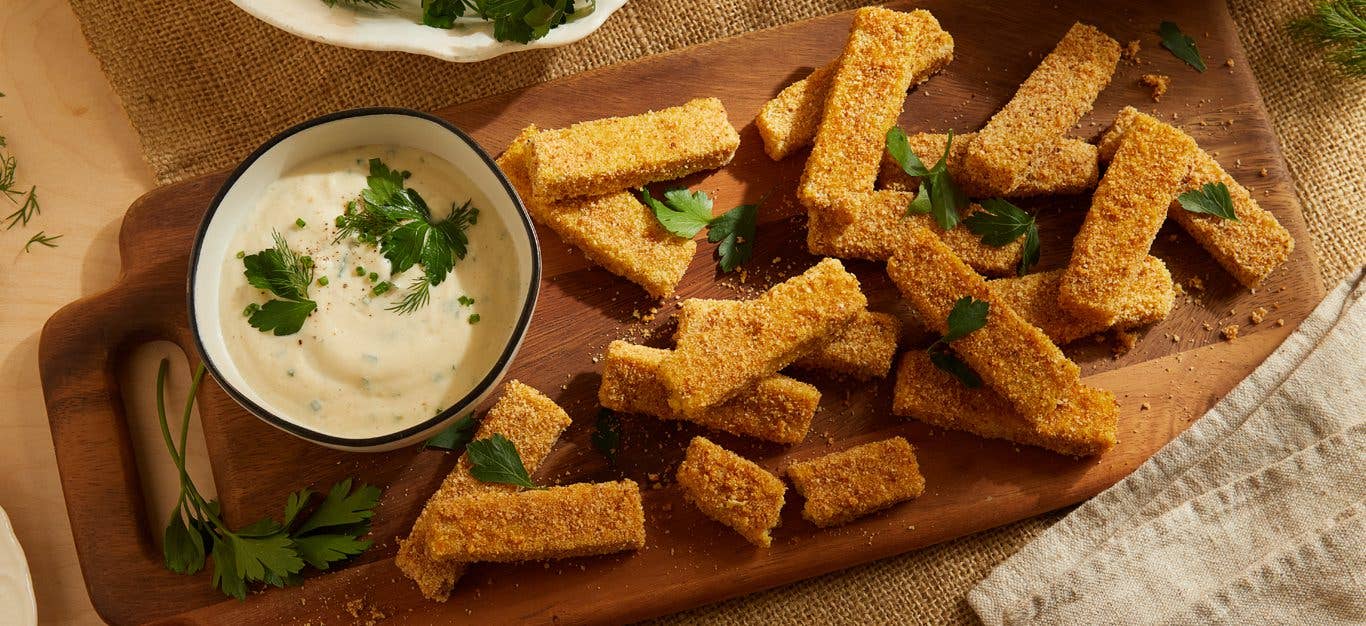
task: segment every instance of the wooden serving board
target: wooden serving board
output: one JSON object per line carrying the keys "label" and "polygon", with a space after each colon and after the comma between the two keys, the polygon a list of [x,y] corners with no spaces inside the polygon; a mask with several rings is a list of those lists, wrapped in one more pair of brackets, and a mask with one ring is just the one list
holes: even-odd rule
{"label": "wooden serving board", "polygon": [[[1119,480],[1182,430],[1262,361],[1310,311],[1323,294],[1299,207],[1229,16],[1221,0],[1194,0],[1161,7],[1125,2],[1107,11],[1083,0],[1012,3],[924,2],[956,39],[955,61],[910,97],[901,124],[910,131],[975,130],[994,112],[1075,20],[1084,18],[1122,41],[1142,40],[1141,63],[1122,62],[1115,79],[1074,134],[1093,137],[1128,103],[1185,127],[1285,224],[1299,244],[1291,260],[1254,293],[1241,288],[1177,227],[1164,228],[1154,249],[1181,283],[1198,276],[1205,285],[1122,357],[1113,358],[1107,345],[1086,341],[1070,349],[1092,384],[1115,391],[1122,405],[1119,446],[1098,459],[1080,460],[930,427],[890,415],[890,381],[865,386],[809,376],[826,393],[810,437],[792,449],[716,434],[716,441],[770,467],[898,433],[916,444],[928,486],[923,498],[837,529],[820,531],[799,517],[800,497],[792,491],[772,549],[755,549],[684,502],[669,478],[696,426],[626,416],[620,466],[610,468],[588,443],[597,410],[598,354],[615,337],[665,346],[674,299],[655,307],[639,288],[587,263],[548,230],[539,231],[544,257],[544,287],[529,335],[509,375],[547,392],[568,410],[575,422],[545,464],[540,480],[566,482],[630,477],[644,486],[649,545],[639,553],[519,565],[475,565],[446,604],[426,602],[392,564],[395,544],[454,461],[453,455],[413,448],[382,454],[348,454],[317,447],[267,426],[238,407],[214,384],[206,384],[199,399],[212,469],[228,521],[237,526],[272,514],[289,491],[352,476],[387,488],[373,528],[377,547],[335,573],[311,576],[302,587],[261,592],[242,602],[226,600],[209,586],[208,573],[187,577],[165,571],[144,506],[116,375],[134,344],[168,338],[196,359],[187,328],[185,286],[192,233],[226,174],[204,176],[154,191],[132,205],[121,230],[122,276],[114,289],[63,307],[44,328],[40,349],[41,373],[70,518],[87,585],[98,613],[111,622],[349,623],[349,600],[402,622],[615,622],[644,618],[774,586],[961,536],[1081,501]],[[851,15],[844,13],[664,54],[437,111],[496,154],[529,122],[548,127],[674,105],[699,96],[720,96],[742,135],[741,149],[727,169],[684,181],[712,193],[719,211],[774,191],[761,213],[756,253],[745,278],[716,275],[711,245],[704,243],[679,289],[682,297],[740,297],[812,265],[793,192],[806,154],[775,164],[764,155],[752,119],[762,103],[791,81],[834,58],[845,39]],[[1044,254],[1040,270],[1063,265],[1088,202],[1084,197],[1021,203],[1040,210]],[[1197,39],[1211,70],[1199,75],[1159,47],[1154,33],[1161,20],[1174,20]],[[899,297],[878,263],[852,262],[876,309],[894,310]],[[1157,105],[1135,81],[1149,71],[1174,76],[1171,92]],[[1232,322],[1243,326],[1237,341],[1222,341],[1217,329]],[[1270,310],[1267,321],[1249,326],[1247,313],[1259,306]]]}

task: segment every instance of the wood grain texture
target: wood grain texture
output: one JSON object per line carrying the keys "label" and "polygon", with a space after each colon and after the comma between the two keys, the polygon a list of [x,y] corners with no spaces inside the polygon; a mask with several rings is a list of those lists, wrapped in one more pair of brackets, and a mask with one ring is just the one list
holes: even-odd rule
{"label": "wood grain texture", "polygon": [[[808,377],[826,393],[808,441],[791,449],[718,435],[715,441],[771,469],[858,443],[900,433],[917,446],[928,487],[921,499],[835,530],[819,531],[799,518],[799,502],[789,503],[771,549],[757,550],[688,506],[668,480],[696,427],[626,417],[620,466],[610,469],[587,443],[596,412],[597,365],[592,360],[615,337],[665,346],[670,299],[652,321],[636,319],[654,306],[638,288],[588,264],[550,232],[540,231],[544,257],[543,293],[525,344],[509,375],[550,393],[576,421],[541,469],[542,480],[560,482],[629,477],[650,486],[645,495],[649,545],[638,553],[543,564],[474,566],[446,605],[425,602],[391,564],[395,543],[453,462],[451,455],[410,449],[375,455],[336,453],[290,437],[249,416],[212,384],[200,392],[201,411],[213,472],[228,520],[233,526],[274,514],[289,490],[351,476],[388,487],[374,522],[377,547],[339,572],[311,577],[303,587],[256,594],[243,603],[222,600],[203,574],[189,578],[164,571],[147,522],[121,404],[111,381],[127,347],[147,338],[169,338],[193,354],[185,322],[185,275],[192,232],[225,175],[205,176],[152,192],[130,207],[119,240],[125,270],[116,289],[63,308],[46,326],[40,348],[44,388],[73,530],[93,602],[104,618],[119,624],[164,619],[180,622],[346,621],[345,602],[356,598],[403,622],[530,621],[611,622],[642,618],[773,586],[960,536],[1079,501],[1114,483],[1181,431],[1267,356],[1323,296],[1303,222],[1224,5],[1213,1],[1095,16],[1080,0],[983,8],[952,2],[922,2],[956,38],[956,61],[909,98],[901,124],[911,131],[973,130],[998,108],[1078,15],[1122,40],[1144,40],[1143,64],[1125,64],[1075,135],[1094,136],[1125,103],[1152,110],[1136,76],[1158,70],[1177,79],[1155,112],[1183,126],[1288,227],[1300,244],[1290,262],[1255,293],[1245,292],[1184,234],[1168,226],[1154,247],[1180,281],[1199,276],[1207,287],[1118,359],[1105,345],[1084,343],[1069,350],[1093,384],[1113,390],[1121,401],[1120,446],[1098,459],[1076,461],[890,417],[890,382],[866,386]],[[774,192],[761,212],[757,249],[746,281],[717,275],[706,243],[679,287],[681,297],[735,297],[810,266],[794,195],[804,152],[775,165],[764,154],[751,119],[762,103],[790,81],[827,62],[843,41],[851,16],[841,14],[678,51],[438,111],[496,153],[528,122],[551,128],[586,119],[675,105],[695,96],[720,96],[742,134],[741,149],[727,169],[683,181],[711,192],[720,210]],[[1046,269],[1064,264],[1088,199],[1055,198],[1022,205],[1040,210]],[[1229,58],[1234,65],[1197,75],[1158,47],[1151,32],[1162,19],[1173,19],[1195,34],[1212,67]],[[897,294],[877,263],[851,263],[876,310],[896,310]],[[1261,305],[1287,324],[1247,325],[1247,312]],[[1221,342],[1217,329],[1228,322],[1245,326],[1237,342]]]}

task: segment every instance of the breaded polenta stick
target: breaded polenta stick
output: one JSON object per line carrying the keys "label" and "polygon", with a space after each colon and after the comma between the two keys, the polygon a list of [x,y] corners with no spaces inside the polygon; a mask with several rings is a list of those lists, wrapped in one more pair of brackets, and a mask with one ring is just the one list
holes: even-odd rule
{"label": "breaded polenta stick", "polygon": [[[1052,147],[1038,151],[1021,182],[1002,196],[1011,198],[1050,195],[1078,194],[1095,188],[1100,173],[1096,146],[1078,139],[1064,138]],[[977,133],[955,134],[946,161],[947,170],[961,189],[970,197],[984,197],[996,195],[974,175],[973,171],[964,168],[964,159]],[[908,143],[912,151],[928,166],[937,162],[943,155],[948,134],[919,133],[908,136]],[[918,178],[909,176],[885,151],[878,183],[883,188],[900,191],[915,192],[919,189]]]}
{"label": "breaded polenta stick", "polygon": [[677,237],[664,230],[649,208],[630,191],[619,191],[599,196],[568,199],[550,203],[539,201],[532,195],[528,167],[532,142],[539,132],[534,125],[522,131],[496,162],[522,199],[533,219],[549,227],[568,243],[582,250],[587,258],[608,270],[641,286],[653,297],[662,298],[672,294],[694,256],[697,244],[694,240]]}
{"label": "breaded polenta stick", "polygon": [[946,245],[922,229],[908,236],[902,249],[888,262],[887,272],[906,300],[929,328],[941,334],[947,333],[947,318],[957,300],[966,296],[989,303],[987,319],[983,327],[952,343],[952,348],[988,385],[1007,398],[1018,411],[1031,421],[1045,420],[1079,383],[1079,368],[1065,356],[1043,332],[1029,323],[990,291],[985,280],[960,260]]}
{"label": "breaded polenta stick", "polygon": [[699,436],[693,438],[687,450],[684,461],[678,467],[675,477],[686,498],[710,518],[732,528],[752,544],[763,547],[771,546],[770,531],[779,524],[786,488],[781,480],[756,464]]}
{"label": "breaded polenta stick", "polygon": [[[1008,305],[1025,320],[1040,329],[1059,346],[1105,330],[1110,327],[1075,317],[1058,306],[1058,291],[1064,269],[1030,274],[1022,277],[991,280],[987,284],[992,293]],[[1126,329],[1152,324],[1165,318],[1174,304],[1175,290],[1171,276],[1164,263],[1156,257],[1148,256],[1123,292],[1118,295],[1115,302],[1116,318],[1111,326]]]}
{"label": "breaded polenta stick", "polygon": [[900,12],[878,7],[858,9],[848,39],[831,80],[813,147],[798,188],[798,198],[810,213],[825,212],[839,223],[849,223],[854,217],[839,214],[829,205],[828,195],[838,191],[872,191],[876,182],[887,130],[894,125],[903,105],[907,89],[917,80],[916,69],[931,73],[948,62],[951,57],[943,54],[941,38],[948,35],[931,34],[942,30],[934,17],[927,11]]}
{"label": "breaded polenta stick", "polygon": [[628,117],[609,118],[579,123],[563,129],[542,131],[533,140],[529,172],[534,197],[543,202],[551,202],[565,198],[600,195],[638,187],[651,182],[676,179],[694,172],[721,167],[730,161],[739,144],[739,135],[730,123],[721,101],[715,98],[699,98],[680,106]]}
{"label": "breaded polenta stick", "polygon": [[[534,472],[572,420],[558,405],[535,389],[514,380],[506,384],[502,396],[486,414],[476,434],[475,439],[486,439],[500,433],[514,443],[528,472]],[[425,539],[440,504],[466,494],[483,491],[515,491],[513,486],[479,481],[469,473],[470,461],[462,454],[455,467],[425,505],[406,540],[400,540],[395,563],[404,574],[416,582],[424,596],[431,600],[446,601],[454,584],[466,569],[466,563],[435,558],[426,551]]]}
{"label": "breaded polenta stick", "polygon": [[802,274],[772,287],[764,294],[739,306],[712,311],[694,324],[678,328],[676,349],[660,365],[660,378],[670,394],[669,405],[685,415],[697,415],[707,407],[726,401],[789,365],[843,328],[868,303],[856,277],[849,273],[837,259],[824,259]]}
{"label": "breaded polenta stick", "polygon": [[1172,202],[1177,196],[1199,149],[1189,136],[1156,120],[1139,118],[1126,135],[1098,186],[1082,227],[1073,242],[1072,256],[1060,283],[1059,304],[1077,318],[1096,324],[1111,325],[1118,314],[1123,292],[1131,288],[1131,280],[1143,263]]}
{"label": "breaded polenta stick", "polygon": [[900,436],[859,446],[806,461],[796,462],[787,467],[786,474],[796,489],[805,499],[802,516],[819,527],[836,526],[918,496],[924,492],[925,478],[921,475],[913,447]]}
{"label": "breaded polenta stick", "polygon": [[[845,192],[832,194],[831,201],[835,210],[855,216],[853,223],[841,224],[827,217],[825,212],[809,212],[807,244],[812,254],[842,258],[885,261],[895,253],[907,232],[916,229],[927,229],[943,240],[955,253],[977,271],[992,276],[1014,275],[1022,254],[1022,241],[1018,240],[1002,247],[988,246],[966,228],[960,227],[944,232],[929,214],[906,215],[907,207],[915,193],[886,190],[870,192]],[[972,204],[966,214],[982,210],[978,204]]]}
{"label": "breaded polenta stick", "polygon": [[513,562],[557,559],[641,549],[646,541],[641,493],[634,480],[602,483],[584,483],[515,492],[500,490],[480,491],[437,503],[433,523],[425,539],[428,551],[435,557],[458,561]]}
{"label": "breaded polenta stick", "polygon": [[963,166],[994,194],[1006,193],[1021,183],[1040,151],[1055,145],[1091,108],[1096,97],[1109,83],[1120,56],[1120,46],[1116,41],[1092,26],[1076,23],[1020,86],[1013,98],[992,117],[970,146]]}
{"label": "breaded polenta stick", "polygon": [[601,406],[617,411],[650,415],[667,420],[685,420],[720,431],[787,444],[802,442],[808,432],[821,396],[820,392],[813,386],[782,375],[773,375],[762,379],[751,389],[728,401],[700,410],[692,416],[686,416],[670,407],[667,392],[660,381],[659,367],[670,351],[631,344],[617,339],[608,345],[598,395]]}
{"label": "breaded polenta stick", "polygon": [[893,414],[913,418],[938,427],[969,432],[987,438],[1003,439],[1022,444],[1036,446],[1066,455],[1085,456],[1101,454],[1116,443],[1117,409],[1112,393],[1080,385],[1074,396],[1060,406],[1045,420],[1035,422],[1023,418],[1008,401],[990,389],[965,387],[958,379],[934,366],[925,350],[905,352],[898,366],[894,390]]}
{"label": "breaded polenta stick", "polygon": [[[822,116],[830,84],[838,65],[837,60],[815,70],[805,78],[791,84],[763,106],[755,120],[755,124],[763,140],[766,153],[774,160],[780,160],[811,143],[814,138]],[[923,83],[952,59],[953,39],[946,31],[929,30],[907,55],[907,61],[912,64],[912,87]]]}
{"label": "breaded polenta stick", "polygon": [[[1183,183],[1183,191],[1199,189],[1208,183],[1223,183],[1228,187],[1238,221],[1225,220],[1216,216],[1185,211],[1176,200],[1171,204],[1168,215],[1176,221],[1232,275],[1246,287],[1255,288],[1275,269],[1288,259],[1295,246],[1293,238],[1271,213],[1259,205],[1248,190],[1227,173],[1209,153],[1202,150],[1195,157],[1191,172]],[[1127,107],[1120,112],[1111,128],[1101,136],[1100,145],[1100,158],[1106,162],[1112,159],[1123,137],[1140,117],[1157,120],[1131,107]]]}
{"label": "breaded polenta stick", "polygon": [[[790,367],[809,370],[821,370],[862,380],[887,376],[890,371],[900,333],[901,323],[896,316],[881,312],[861,311],[840,331],[831,339],[795,361]],[[682,328],[692,323],[692,319],[706,316],[707,312],[718,307],[740,306],[743,301],[729,300],[688,299],[683,302],[678,314],[678,326]]]}

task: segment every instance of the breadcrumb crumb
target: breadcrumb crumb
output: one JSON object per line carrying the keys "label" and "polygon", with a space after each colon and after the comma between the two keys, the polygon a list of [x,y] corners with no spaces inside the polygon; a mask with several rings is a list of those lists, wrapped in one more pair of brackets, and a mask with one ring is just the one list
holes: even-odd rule
{"label": "breadcrumb crumb", "polygon": [[1152,73],[1142,75],[1139,80],[1139,83],[1150,90],[1150,95],[1154,102],[1160,101],[1162,96],[1166,94],[1170,85],[1171,78],[1165,75]]}

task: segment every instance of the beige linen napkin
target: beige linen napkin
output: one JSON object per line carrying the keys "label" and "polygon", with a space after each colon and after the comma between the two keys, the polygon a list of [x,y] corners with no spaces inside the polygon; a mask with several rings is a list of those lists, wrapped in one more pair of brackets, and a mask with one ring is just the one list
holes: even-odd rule
{"label": "beige linen napkin", "polygon": [[1176,623],[1366,623],[1366,301],[1366,267],[1335,289],[1268,360],[1195,424],[1128,477],[1081,506],[997,568],[968,595],[969,602],[986,624]]}

